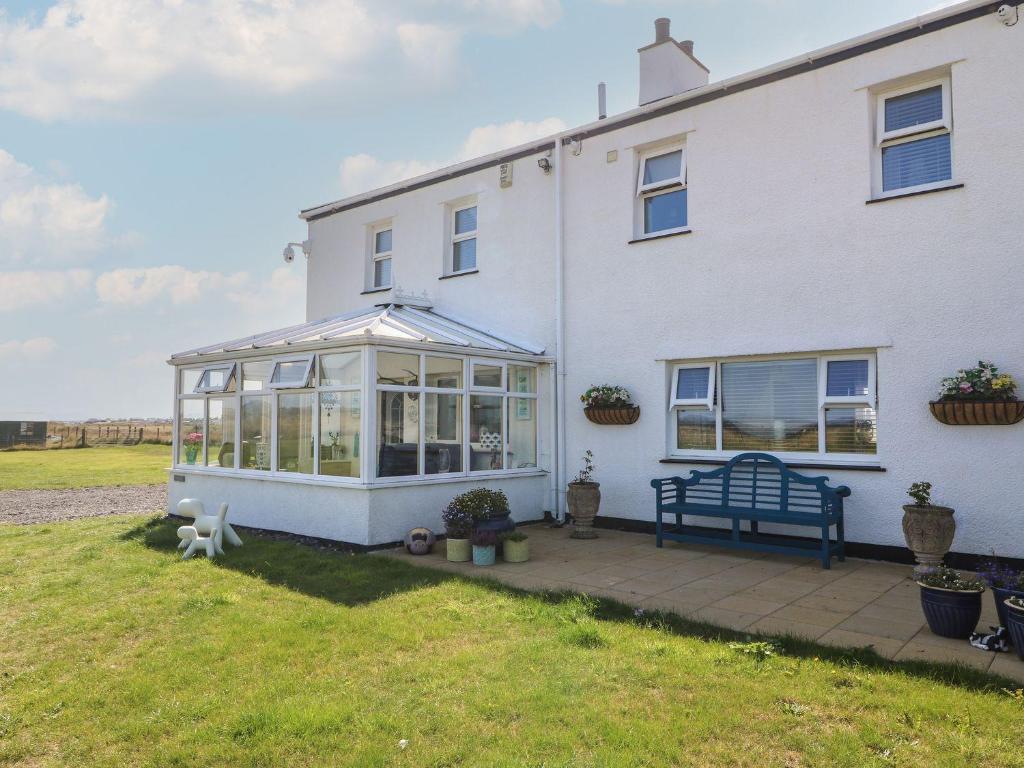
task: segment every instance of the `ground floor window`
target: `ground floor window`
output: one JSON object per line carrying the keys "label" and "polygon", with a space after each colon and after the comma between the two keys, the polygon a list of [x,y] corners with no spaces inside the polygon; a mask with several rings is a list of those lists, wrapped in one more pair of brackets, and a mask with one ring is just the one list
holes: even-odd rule
{"label": "ground floor window", "polygon": [[272,408],[271,397],[266,395],[242,396],[241,444],[242,445],[240,468],[262,471],[270,471],[271,422]]}
{"label": "ground floor window", "polygon": [[277,470],[283,472],[309,474],[314,474],[313,417],[314,393],[290,393],[278,395],[277,430]]}
{"label": "ground floor window", "polygon": [[205,399],[181,399],[179,406],[179,423],[178,436],[179,448],[178,459],[180,464],[194,465],[203,463],[203,448],[205,440]]}

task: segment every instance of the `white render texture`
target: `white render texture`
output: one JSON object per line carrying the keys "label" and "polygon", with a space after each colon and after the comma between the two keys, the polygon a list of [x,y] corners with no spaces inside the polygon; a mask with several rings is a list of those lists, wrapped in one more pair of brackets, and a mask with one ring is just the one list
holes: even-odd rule
{"label": "white render texture", "polygon": [[[1007,75],[1024,70],[1024,25],[1007,27],[988,15],[788,78],[586,139],[578,156],[564,148],[551,159],[563,163],[568,477],[585,449],[593,449],[603,496],[602,515],[653,521],[652,477],[687,473],[692,466],[660,463],[667,450],[667,361],[745,355],[877,348],[879,464],[887,471],[803,470],[852,487],[846,507],[847,541],[903,546],[899,511],[911,482],[928,479],[935,485],[935,501],[957,508],[954,551],[1024,557],[1019,509],[1024,493],[1024,427],[949,427],[936,422],[927,409],[942,377],[984,358],[1024,382],[1024,328],[1018,314],[1024,287],[1021,265],[1024,218],[1014,213],[1024,182],[1019,130],[1024,118],[1024,78]],[[495,166],[309,222],[314,251],[309,263],[308,316],[312,319],[365,306],[366,229],[384,218],[393,220],[395,281],[404,291],[431,293],[436,308],[514,338],[528,338],[554,350],[554,178],[529,158],[518,160],[512,188],[500,189]],[[953,108],[953,181],[964,187],[866,205],[873,191],[874,115],[877,91],[945,73],[951,77]],[[635,193],[637,153],[653,144],[682,140],[687,149],[690,234],[628,245],[637,235]],[[479,203],[478,273],[444,280],[445,204],[468,197]],[[631,427],[600,427],[585,420],[576,395],[599,382],[623,385],[632,392],[644,415]],[[378,524],[367,501],[367,528]],[[337,523],[317,525],[340,534]]]}

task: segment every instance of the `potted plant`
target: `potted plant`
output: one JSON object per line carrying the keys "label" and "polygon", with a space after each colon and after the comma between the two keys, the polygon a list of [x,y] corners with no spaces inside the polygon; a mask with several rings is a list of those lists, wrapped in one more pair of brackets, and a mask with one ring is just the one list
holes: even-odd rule
{"label": "potted plant", "polygon": [[579,397],[584,404],[584,413],[591,422],[604,425],[627,425],[635,423],[638,419],[640,414],[640,407],[632,403],[631,394],[624,387],[608,385],[598,385],[590,388]]}
{"label": "potted plant", "polygon": [[465,562],[471,559],[471,549],[470,538],[473,532],[474,520],[469,511],[459,503],[459,497],[456,497],[442,512],[442,518],[446,531],[446,551],[447,559],[452,562]]}
{"label": "potted plant", "polygon": [[1013,596],[1004,601],[1006,610],[1008,634],[1019,658],[1024,662],[1024,596]]}
{"label": "potted plant", "polygon": [[529,543],[527,535],[518,530],[503,535],[501,539],[503,547],[503,561],[510,563],[521,563],[529,560]]}
{"label": "potted plant", "polygon": [[1004,565],[994,559],[983,564],[978,571],[978,576],[985,581],[992,591],[999,619],[1000,626],[1008,627],[1008,617],[1006,605],[1006,601],[1012,597],[1024,598],[1024,573]]}
{"label": "potted plant", "polygon": [[515,525],[510,516],[510,508],[507,496],[501,489],[493,490],[481,487],[469,490],[455,497],[452,502],[471,516],[474,522],[474,530],[491,530],[497,535],[514,529]]}
{"label": "potted plant", "polygon": [[193,465],[196,463],[198,455],[203,443],[203,433],[197,432],[191,432],[184,437],[183,442],[185,453],[186,464]]}
{"label": "potted plant", "polygon": [[917,581],[921,589],[922,608],[930,629],[934,634],[944,637],[967,640],[975,628],[981,616],[981,597],[986,585],[980,580],[971,576],[963,576],[953,569],[942,565],[919,574]]}
{"label": "potted plant", "polygon": [[593,480],[594,465],[592,452],[588,449],[583,457],[584,466],[574,479],[568,483],[567,496],[567,505],[574,524],[574,530],[570,538],[583,539],[597,538],[597,534],[593,527],[593,522],[598,512],[600,503],[600,484]]}
{"label": "potted plant", "polygon": [[948,507],[933,505],[931,501],[931,482],[916,482],[907,490],[914,503],[903,506],[904,513],[902,526],[908,548],[912,550],[920,569],[939,565],[952,544],[955,532],[954,510]]}
{"label": "potted plant", "polygon": [[487,566],[494,565],[496,554],[496,546],[498,539],[497,534],[491,530],[475,530],[472,535],[472,557],[474,565],[481,566]]}
{"label": "potted plant", "polygon": [[1016,383],[1011,375],[999,373],[997,367],[990,362],[979,361],[977,367],[959,370],[955,375],[942,380],[939,399],[929,403],[932,414],[942,423],[950,425],[1008,425],[1017,423],[1024,419],[1024,402],[1015,398]]}

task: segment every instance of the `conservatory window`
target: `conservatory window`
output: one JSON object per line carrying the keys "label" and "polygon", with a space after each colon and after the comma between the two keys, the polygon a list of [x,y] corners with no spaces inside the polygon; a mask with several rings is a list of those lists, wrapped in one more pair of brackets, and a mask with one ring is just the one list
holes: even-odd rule
{"label": "conservatory window", "polygon": [[241,440],[240,467],[244,469],[263,471],[269,471],[271,467],[271,436],[272,404],[271,397],[267,395],[257,395],[255,396],[242,396],[241,401]]}
{"label": "conservatory window", "polygon": [[208,402],[208,431],[206,464],[211,467],[234,468],[235,464],[235,443],[236,401],[234,397],[229,398],[210,398]]}
{"label": "conservatory window", "polygon": [[491,389],[502,390],[504,387],[504,376],[503,367],[501,363],[481,362],[473,361],[472,366],[472,385],[474,389]]}
{"label": "conservatory window", "polygon": [[179,392],[182,394],[195,392],[203,372],[202,368],[184,369],[180,371],[180,388]]}
{"label": "conservatory window", "polygon": [[283,359],[274,362],[274,366],[268,386],[275,389],[282,388],[304,388],[308,386],[313,360],[312,354],[302,357]]}
{"label": "conservatory window", "polygon": [[504,441],[502,396],[472,395],[470,399],[470,471],[480,471],[499,470],[503,468],[503,449]]}
{"label": "conservatory window", "polygon": [[208,366],[204,369],[193,391],[199,393],[219,393],[229,391],[233,383],[235,363]]}
{"label": "conservatory window", "polygon": [[426,356],[425,383],[427,387],[448,388],[463,388],[463,370],[464,366],[463,359],[432,356]]}
{"label": "conservatory window", "polygon": [[419,467],[419,445],[420,397],[418,392],[396,391],[379,391],[378,396],[378,423],[379,457],[377,473],[379,477],[396,477],[420,474]]}
{"label": "conservatory window", "polygon": [[204,460],[205,428],[205,400],[200,398],[188,398],[179,400],[179,459],[177,463],[191,465],[202,464]]}
{"label": "conservatory window", "polygon": [[950,86],[948,77],[878,95],[877,111],[877,158],[882,193],[901,192],[933,188],[947,184],[952,177],[952,128]]}
{"label": "conservatory window", "polygon": [[362,351],[320,355],[319,398],[319,462],[318,473],[326,476],[356,478],[360,477],[362,392]]}
{"label": "conservatory window", "polygon": [[400,386],[417,386],[419,382],[420,356],[416,354],[385,352],[377,352],[377,383]]}
{"label": "conservatory window", "polygon": [[641,205],[642,235],[664,234],[683,230],[687,225],[686,149],[678,145],[670,148],[661,148],[641,155],[639,164],[636,195]]}
{"label": "conservatory window", "polygon": [[463,429],[463,395],[456,393],[438,393],[428,392],[424,398],[424,418],[425,440],[424,473],[428,475],[450,473],[463,471],[462,461]]}
{"label": "conservatory window", "polygon": [[313,415],[314,393],[309,393],[282,393],[277,395],[277,470],[283,472],[306,474],[314,474],[313,451]]}
{"label": "conservatory window", "polygon": [[331,354],[323,354],[319,356],[320,368],[319,381],[320,387],[360,386],[362,379],[362,356],[360,351]]}
{"label": "conservatory window", "polygon": [[274,365],[272,361],[268,360],[261,360],[257,361],[249,361],[242,363],[242,391],[260,391],[268,389],[271,375]]}

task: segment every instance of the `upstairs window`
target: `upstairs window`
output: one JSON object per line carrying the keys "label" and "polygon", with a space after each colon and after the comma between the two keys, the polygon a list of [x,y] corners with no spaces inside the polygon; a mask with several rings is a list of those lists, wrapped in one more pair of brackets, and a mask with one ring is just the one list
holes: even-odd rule
{"label": "upstairs window", "polygon": [[376,289],[392,287],[392,229],[389,224],[385,228],[377,228],[373,233],[372,261],[373,277],[372,287]]}
{"label": "upstairs window", "polygon": [[681,145],[670,148],[663,148],[641,155],[638,169],[637,196],[640,208],[639,215],[642,224],[641,231],[644,236],[684,230],[687,225],[686,150]]}
{"label": "upstairs window", "polygon": [[877,109],[878,114],[877,137],[880,186],[882,194],[923,190],[944,185],[952,178],[952,128],[950,82],[948,77],[879,95]]}
{"label": "upstairs window", "polygon": [[455,273],[477,269],[477,205],[472,205],[467,207],[457,208],[452,212],[452,272]]}

